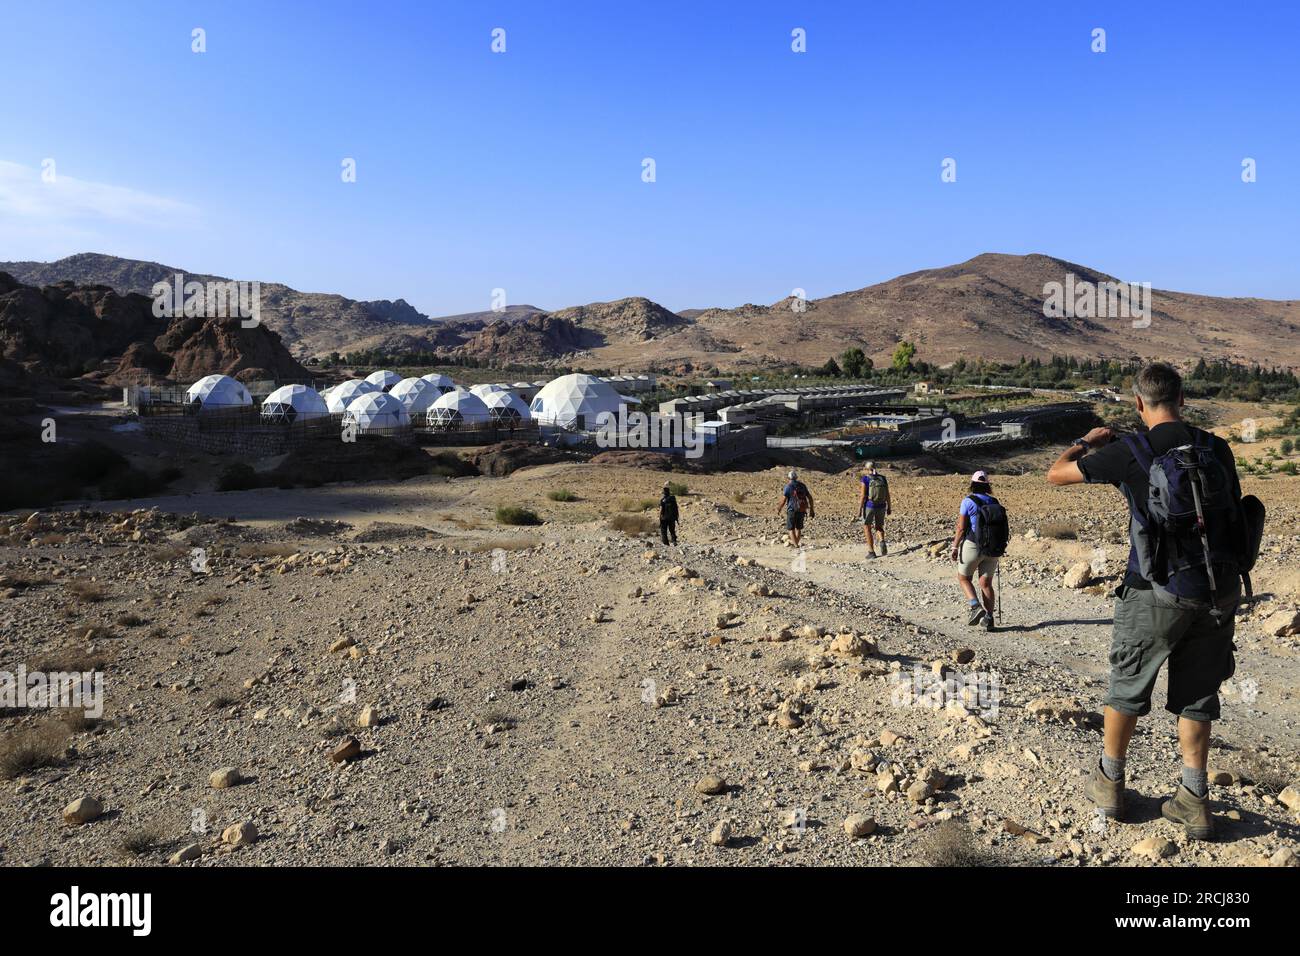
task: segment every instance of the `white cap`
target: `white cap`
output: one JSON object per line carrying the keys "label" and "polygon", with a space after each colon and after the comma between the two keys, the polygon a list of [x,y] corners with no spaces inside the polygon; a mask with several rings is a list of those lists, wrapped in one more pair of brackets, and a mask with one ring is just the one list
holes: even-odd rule
{"label": "white cap", "polygon": [[977,470],[972,476],[971,481],[979,483],[989,483],[989,479],[987,473],[983,470]]}

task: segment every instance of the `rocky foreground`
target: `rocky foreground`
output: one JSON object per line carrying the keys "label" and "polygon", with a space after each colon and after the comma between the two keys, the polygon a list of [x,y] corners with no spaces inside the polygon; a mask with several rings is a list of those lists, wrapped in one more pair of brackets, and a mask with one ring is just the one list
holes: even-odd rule
{"label": "rocky foreground", "polygon": [[[1300,619],[1288,597],[1273,594],[1239,624],[1238,678],[1228,686],[1210,768],[1223,831],[1218,843],[1193,843],[1158,815],[1178,768],[1171,720],[1158,709],[1141,724],[1129,765],[1132,823],[1101,821],[1081,797],[1082,777],[1097,753],[1109,626],[1106,571],[1076,568],[1094,546],[1025,530],[1003,574],[1015,624],[992,634],[965,629],[945,561],[929,553],[950,522],[919,507],[895,523],[891,555],[864,566],[857,530],[845,521],[821,525],[803,556],[781,546],[768,509],[713,487],[684,496],[683,547],[618,533],[581,505],[546,505],[541,528],[500,529],[486,520],[493,497],[540,503],[559,478],[580,489],[587,504],[663,478],[551,469],[506,479],[418,480],[378,491],[421,511],[427,521],[314,517],[246,522],[153,510],[0,516],[0,626],[5,670],[103,670],[106,708],[100,719],[39,709],[0,711],[0,864],[458,864],[1297,865],[1300,846],[1300,792],[1295,729]],[[1284,579],[1288,538],[1272,537],[1264,578]],[[235,513],[253,498],[218,496]]]}

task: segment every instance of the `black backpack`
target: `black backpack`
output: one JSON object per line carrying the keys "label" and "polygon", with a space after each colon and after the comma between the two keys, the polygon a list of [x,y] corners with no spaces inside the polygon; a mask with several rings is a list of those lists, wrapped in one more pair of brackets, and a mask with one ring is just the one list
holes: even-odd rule
{"label": "black backpack", "polygon": [[991,495],[980,493],[974,493],[969,496],[976,506],[975,535],[974,540],[982,557],[1004,557],[1010,536],[1007,512],[997,499]]}
{"label": "black backpack", "polygon": [[1149,487],[1147,502],[1133,503],[1130,533],[1139,573],[1146,580],[1176,596],[1200,601],[1209,593],[1211,612],[1218,618],[1216,566],[1242,578],[1248,595],[1250,591],[1249,573],[1257,556],[1264,515],[1263,505],[1254,496],[1244,499],[1234,493],[1231,474],[1214,450],[1212,434],[1192,428],[1193,442],[1156,455],[1146,432],[1122,436],[1141,468],[1148,473]]}

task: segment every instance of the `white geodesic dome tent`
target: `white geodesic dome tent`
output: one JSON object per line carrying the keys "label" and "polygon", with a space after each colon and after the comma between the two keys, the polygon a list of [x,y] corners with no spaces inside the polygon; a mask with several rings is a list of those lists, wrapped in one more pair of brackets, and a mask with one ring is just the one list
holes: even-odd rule
{"label": "white geodesic dome tent", "polygon": [[343,416],[344,426],[355,424],[361,433],[394,431],[411,425],[411,420],[401,401],[386,393],[376,391],[360,395],[349,404]]}
{"label": "white geodesic dome tent", "polygon": [[407,378],[402,380],[390,389],[388,394],[402,402],[410,416],[414,416],[426,412],[430,406],[442,393],[434,384],[422,378]]}
{"label": "white geodesic dome tent", "polygon": [[480,398],[486,400],[489,395],[507,391],[504,387],[498,384],[479,384],[471,387],[469,391]]}
{"label": "white geodesic dome tent", "polygon": [[427,416],[428,425],[436,430],[453,431],[465,426],[487,424],[492,420],[488,405],[478,396],[467,390],[456,390],[442,395],[430,406]]}
{"label": "white geodesic dome tent", "polygon": [[262,403],[261,416],[264,421],[288,423],[299,422],[327,417],[330,413],[325,400],[319,393],[305,385],[294,384],[280,387],[272,392]]}
{"label": "white geodesic dome tent", "polygon": [[379,387],[367,381],[360,379],[352,379],[330,388],[323,393],[330,414],[341,414],[345,412],[349,404],[361,395],[379,392]]}
{"label": "white geodesic dome tent", "polygon": [[590,375],[578,373],[559,377],[546,384],[533,399],[530,409],[533,418],[541,424],[586,430],[593,430],[599,427],[598,417],[605,411],[617,417],[620,406],[635,403],[619,394],[613,386]]}
{"label": "white geodesic dome tent", "polygon": [[197,404],[204,412],[243,407],[252,405],[252,398],[246,387],[234,378],[220,374],[206,376],[195,383],[186,391],[185,402],[191,405]]}
{"label": "white geodesic dome tent", "polygon": [[374,385],[381,391],[388,391],[402,380],[398,374],[389,370],[379,370],[368,375],[365,380]]}
{"label": "white geodesic dome tent", "polygon": [[456,386],[452,379],[439,373],[429,373],[421,377],[421,379],[434,385],[440,394],[455,390]]}
{"label": "white geodesic dome tent", "polygon": [[485,399],[492,421],[505,427],[516,427],[519,423],[529,421],[531,417],[528,405],[517,395],[512,392],[501,391],[489,394]]}

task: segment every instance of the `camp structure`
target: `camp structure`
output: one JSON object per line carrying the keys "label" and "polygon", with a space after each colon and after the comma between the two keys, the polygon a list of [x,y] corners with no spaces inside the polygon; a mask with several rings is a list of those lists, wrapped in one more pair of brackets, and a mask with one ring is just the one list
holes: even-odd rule
{"label": "camp structure", "polygon": [[261,416],[264,421],[289,424],[328,417],[330,412],[325,400],[318,392],[308,386],[296,384],[282,386],[271,392],[263,402],[261,408]]}
{"label": "camp structure", "polygon": [[567,429],[594,430],[600,426],[600,416],[605,412],[617,417],[621,406],[636,403],[619,394],[613,386],[590,375],[576,373],[562,376],[547,383],[533,399],[530,409],[533,418],[541,424]]}
{"label": "camp structure", "polygon": [[412,377],[401,380],[389,390],[388,394],[402,402],[411,417],[425,413],[432,404],[442,393],[435,384],[424,379]]}
{"label": "camp structure", "polygon": [[349,404],[361,395],[380,391],[379,387],[366,380],[358,379],[351,379],[327,390],[322,395],[331,414],[341,414],[345,412]]}
{"label": "camp structure", "polygon": [[402,380],[398,374],[389,370],[379,370],[368,375],[365,380],[378,388],[379,390],[387,392]]}
{"label": "camp structure", "polygon": [[197,407],[199,411],[206,413],[251,406],[252,398],[247,388],[237,380],[228,376],[218,374],[203,377],[192,385],[187,391],[185,397],[186,404]]}
{"label": "camp structure", "polygon": [[387,434],[409,428],[411,424],[410,418],[401,401],[386,393],[376,391],[366,393],[357,397],[348,405],[343,417],[344,429],[354,425],[360,434]]}
{"label": "camp structure", "polygon": [[442,395],[431,405],[427,414],[428,426],[439,431],[456,431],[466,427],[486,425],[492,420],[488,405],[478,396],[467,390],[456,390]]}

